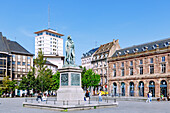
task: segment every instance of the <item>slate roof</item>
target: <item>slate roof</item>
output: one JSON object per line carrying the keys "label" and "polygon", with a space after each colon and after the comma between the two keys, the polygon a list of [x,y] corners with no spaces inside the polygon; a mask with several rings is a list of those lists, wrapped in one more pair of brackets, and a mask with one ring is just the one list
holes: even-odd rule
{"label": "slate roof", "polygon": [[15,41],[13,41],[7,40],[4,36],[3,38],[1,31],[0,34],[0,51],[4,52],[13,53],[25,54],[30,55],[34,55],[32,54],[19,44]]}
{"label": "slate roof", "polygon": [[0,32],[0,51],[3,52],[9,52],[8,46],[7,46],[6,42],[6,38],[2,36],[2,32]]}
{"label": "slate roof", "polygon": [[54,64],[49,61],[46,60],[46,63],[44,64],[48,65],[52,65],[58,67],[58,66]]}
{"label": "slate roof", "polygon": [[98,50],[99,47],[95,48],[94,48],[90,50],[86,53],[83,53],[83,57],[81,58],[89,57],[97,50]]}
{"label": "slate roof", "polygon": [[116,57],[119,56],[117,55],[122,56],[126,54],[134,54],[136,51],[138,53],[143,52],[147,50],[153,50],[157,48],[164,48],[170,45],[170,38],[165,39],[152,42],[139,45],[137,45],[133,46],[118,50],[112,55],[112,57]]}
{"label": "slate roof", "polygon": [[97,54],[104,53],[109,51],[113,45],[114,42],[110,42],[106,44],[100,46],[98,50],[96,51],[95,56]]}

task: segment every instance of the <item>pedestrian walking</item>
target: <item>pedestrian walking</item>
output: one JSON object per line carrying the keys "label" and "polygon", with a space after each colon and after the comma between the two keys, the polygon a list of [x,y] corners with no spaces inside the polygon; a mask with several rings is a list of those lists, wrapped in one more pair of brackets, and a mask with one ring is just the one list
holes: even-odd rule
{"label": "pedestrian walking", "polygon": [[147,94],[147,98],[146,103],[149,102],[150,104],[149,92]]}
{"label": "pedestrian walking", "polygon": [[102,100],[101,91],[101,89],[98,94],[99,94],[99,102],[103,101]]}
{"label": "pedestrian walking", "polygon": [[151,103],[152,100],[152,92],[149,93],[149,99]]}

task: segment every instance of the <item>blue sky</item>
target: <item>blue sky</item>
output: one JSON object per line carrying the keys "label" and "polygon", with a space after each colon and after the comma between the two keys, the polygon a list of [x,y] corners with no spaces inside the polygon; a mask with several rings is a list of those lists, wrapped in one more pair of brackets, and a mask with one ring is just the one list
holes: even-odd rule
{"label": "blue sky", "polygon": [[91,49],[96,47],[96,41],[98,46],[110,42],[114,39],[119,39],[119,43],[122,49],[123,48],[144,43],[164,39],[170,37],[170,0],[0,0],[0,32],[10,40],[15,40],[32,53],[34,53],[34,40],[35,34],[33,32],[48,28],[48,3],[50,6],[50,28],[55,29],[60,33],[66,35],[63,37],[64,43],[68,35],[72,35],[71,36],[75,44],[76,60],[76,64],[81,65],[81,57],[83,53],[88,51]]}

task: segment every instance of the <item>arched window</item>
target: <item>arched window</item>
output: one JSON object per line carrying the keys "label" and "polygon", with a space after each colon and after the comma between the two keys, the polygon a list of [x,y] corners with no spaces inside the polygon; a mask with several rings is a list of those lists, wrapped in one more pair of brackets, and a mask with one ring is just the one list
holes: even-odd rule
{"label": "arched window", "polygon": [[144,98],[144,85],[143,81],[140,81],[139,84],[138,89],[139,87],[139,96],[143,96]]}
{"label": "arched window", "polygon": [[149,90],[152,94],[152,97],[155,97],[155,82],[154,81],[150,81],[149,84]]}
{"label": "arched window", "polygon": [[164,80],[162,80],[160,86],[160,94],[163,94],[165,98],[166,96],[167,98],[167,82]]}
{"label": "arched window", "polygon": [[117,84],[115,83],[113,83],[113,95],[116,96],[117,94]]}
{"label": "arched window", "polygon": [[125,83],[123,81],[121,84],[121,95],[124,96],[125,96]]}
{"label": "arched window", "polygon": [[129,88],[130,92],[129,91],[130,95],[130,96],[134,96],[134,84],[135,83],[131,82],[130,82],[129,86],[130,84]]}

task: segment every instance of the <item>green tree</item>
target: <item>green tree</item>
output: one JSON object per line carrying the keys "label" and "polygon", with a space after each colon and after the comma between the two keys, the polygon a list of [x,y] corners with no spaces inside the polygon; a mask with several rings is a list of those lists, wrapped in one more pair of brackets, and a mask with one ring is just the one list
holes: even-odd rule
{"label": "green tree", "polygon": [[82,85],[83,89],[86,89],[92,86],[94,87],[98,86],[98,85],[100,81],[100,75],[96,74],[91,70],[93,69],[88,69],[90,70],[84,71],[87,69],[83,69],[82,76]]}
{"label": "green tree", "polygon": [[54,91],[58,90],[60,82],[60,72],[57,71],[53,76],[52,74],[52,81],[51,86],[51,90],[55,90]]}

